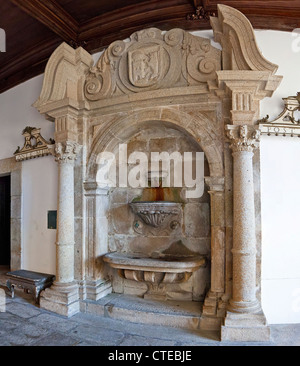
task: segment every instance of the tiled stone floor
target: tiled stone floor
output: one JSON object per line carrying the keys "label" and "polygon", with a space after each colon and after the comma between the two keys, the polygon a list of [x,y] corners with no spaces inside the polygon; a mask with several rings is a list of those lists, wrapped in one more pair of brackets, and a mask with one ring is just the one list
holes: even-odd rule
{"label": "tiled stone floor", "polygon": [[26,346],[161,346],[227,346],[231,345],[236,346],[252,345],[257,346],[300,346],[300,324],[294,325],[271,325],[271,342],[265,343],[259,343],[219,342],[217,333],[211,332],[199,332],[174,328],[133,323],[84,313],[80,313],[70,318],[66,318],[41,309],[32,302],[31,295],[23,293],[17,293],[14,299],[7,299],[5,311],[0,313],[0,346],[7,346],[21,345]]}
{"label": "tiled stone floor", "polygon": [[0,346],[155,346],[159,347],[180,346],[295,346],[300,346],[300,324],[288,325],[271,325],[271,341],[263,343],[254,342],[250,343],[229,342],[220,342],[216,332],[203,332],[179,329],[158,325],[139,324],[85,313],[80,313],[70,318],[64,317],[44,310],[35,305],[32,296],[21,291],[16,291],[15,299],[11,299],[9,296],[5,296],[6,300],[4,307],[0,313]]}

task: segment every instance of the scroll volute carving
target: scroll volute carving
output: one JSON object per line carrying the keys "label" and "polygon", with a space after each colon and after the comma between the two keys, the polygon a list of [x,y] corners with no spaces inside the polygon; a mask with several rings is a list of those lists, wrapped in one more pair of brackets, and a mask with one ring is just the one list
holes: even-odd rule
{"label": "scroll volute carving", "polygon": [[221,67],[221,52],[217,49],[212,47],[208,39],[194,36],[180,29],[174,29],[163,34],[159,29],[150,28],[145,30],[136,32],[130,37],[130,41],[117,41],[111,44],[100,58],[96,66],[91,68],[87,77],[85,85],[85,95],[88,100],[93,101],[103,99],[111,96],[172,87],[194,85],[205,83],[216,78],[216,73]]}

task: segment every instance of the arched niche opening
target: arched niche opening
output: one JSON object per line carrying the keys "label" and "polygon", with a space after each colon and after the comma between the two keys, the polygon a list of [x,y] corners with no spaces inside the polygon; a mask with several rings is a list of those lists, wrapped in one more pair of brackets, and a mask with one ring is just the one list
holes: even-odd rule
{"label": "arched niche opening", "polygon": [[[85,184],[87,213],[91,217],[87,220],[88,248],[87,253],[98,253],[98,258],[91,258],[86,261],[86,272],[92,281],[107,279],[111,282],[113,292],[153,298],[198,301],[203,302],[211,284],[211,218],[209,186],[203,181],[210,179],[211,174],[222,174],[221,146],[215,142],[219,140],[215,131],[211,131],[211,121],[200,113],[196,118],[180,111],[169,111],[168,119],[158,119],[162,115],[158,108],[146,111],[140,110],[105,123],[94,137],[89,158],[87,180]],[[112,266],[108,266],[104,258],[107,253],[116,253],[147,258],[156,258],[168,254],[183,256],[201,256],[203,263],[189,275],[187,280],[181,281],[177,276],[173,282],[165,279],[166,285],[160,284],[160,291],[149,291],[149,287],[140,270],[133,274],[128,271]],[[171,175],[166,187],[159,186],[153,187],[149,181],[147,186],[139,187],[125,186],[106,187],[97,180],[99,169],[99,156],[104,152],[114,153],[116,161],[116,182],[119,182],[120,157],[123,161],[126,153],[125,165],[128,175],[137,165],[129,161],[132,153],[143,153],[147,161],[147,173],[151,172],[151,153],[165,153],[170,157],[167,173]],[[177,213],[164,218],[163,223],[157,226],[150,225],[138,214],[131,207],[132,202],[155,202],[153,201],[173,202],[178,204]],[[203,182],[203,191],[200,196],[187,194],[188,191],[194,191],[196,187],[188,188],[184,179],[184,162],[185,152],[194,159],[186,167],[186,175],[195,180],[200,171]],[[180,156],[182,164],[181,168],[182,178],[180,186],[174,182],[174,156]],[[88,231],[91,222],[95,225],[95,231]],[[197,160],[197,153],[204,157],[202,162]],[[164,165],[160,162],[159,169],[163,172]],[[158,281],[156,273],[154,281]]]}

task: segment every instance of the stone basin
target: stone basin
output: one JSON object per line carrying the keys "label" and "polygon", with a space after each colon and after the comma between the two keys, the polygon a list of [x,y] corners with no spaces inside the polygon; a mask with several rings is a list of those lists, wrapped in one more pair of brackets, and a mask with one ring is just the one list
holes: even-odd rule
{"label": "stone basin", "polygon": [[165,255],[158,258],[147,257],[142,255],[137,254],[133,254],[113,252],[114,253],[109,253],[104,256],[103,260],[108,263],[111,267],[119,269],[124,269],[140,271],[146,271],[159,272],[172,273],[193,272],[206,264],[206,258],[203,256],[187,256]]}
{"label": "stone basin", "polygon": [[114,252],[104,255],[103,260],[113,268],[117,269],[120,277],[129,280],[147,283],[148,291],[144,294],[144,298],[158,299],[162,300],[166,299],[165,286],[168,284],[180,283],[185,282],[192,276],[193,272],[206,265],[206,258],[200,255],[194,256],[187,256],[165,255],[158,258],[146,257],[142,255],[123,253]]}

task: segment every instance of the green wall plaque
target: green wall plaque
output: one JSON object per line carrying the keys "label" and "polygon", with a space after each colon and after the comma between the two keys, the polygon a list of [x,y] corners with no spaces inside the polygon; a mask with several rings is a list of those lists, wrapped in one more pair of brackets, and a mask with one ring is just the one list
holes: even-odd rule
{"label": "green wall plaque", "polygon": [[57,211],[48,211],[48,229],[56,229],[57,227]]}

